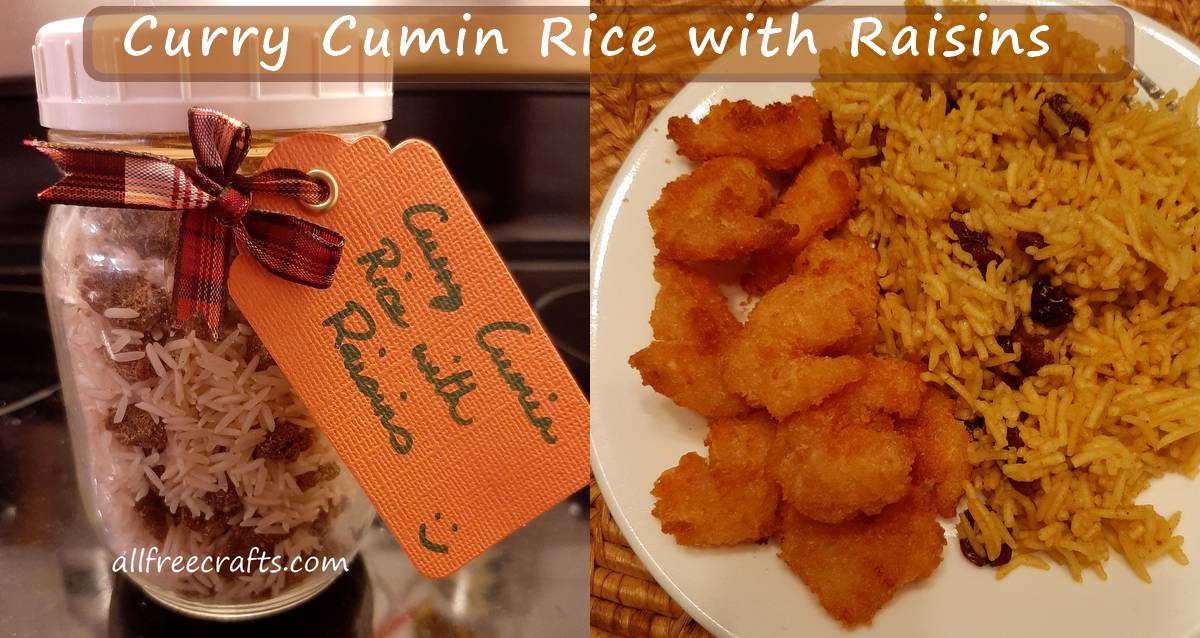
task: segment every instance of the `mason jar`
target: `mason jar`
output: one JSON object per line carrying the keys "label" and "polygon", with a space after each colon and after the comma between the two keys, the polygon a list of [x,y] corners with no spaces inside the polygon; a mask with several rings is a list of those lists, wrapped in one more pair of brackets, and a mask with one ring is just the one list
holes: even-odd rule
{"label": "mason jar", "polygon": [[[347,567],[375,513],[371,505],[236,305],[228,298],[220,327],[213,333],[199,320],[172,327],[171,293],[182,213],[56,205],[50,209],[43,250],[44,284],[82,500],[91,523],[113,554],[113,569],[137,584],[151,597],[182,613],[214,619],[248,618],[278,612],[314,596]],[[391,82],[325,83],[319,91],[303,82],[259,87],[225,83],[145,82],[119,87],[89,79],[82,71],[78,42],[81,19],[48,24],[39,32],[34,52],[41,119],[51,141],[152,153],[185,163],[193,156],[187,132],[187,107],[210,106],[248,123],[253,128],[252,147],[240,170],[251,174],[276,142],[299,132],[320,131],[350,140],[363,135],[381,135],[391,112]]]}

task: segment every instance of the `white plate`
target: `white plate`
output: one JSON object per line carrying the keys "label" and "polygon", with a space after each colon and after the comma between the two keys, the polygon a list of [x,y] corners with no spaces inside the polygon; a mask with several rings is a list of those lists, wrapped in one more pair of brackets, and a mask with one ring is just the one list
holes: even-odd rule
{"label": "white plate", "polygon": [[[614,518],[635,552],[662,586],[695,619],[717,636],[752,638],[844,636],[848,633],[825,614],[803,583],[777,558],[776,544],[698,551],[678,546],[651,515],[653,482],[664,469],[674,466],[684,452],[704,451],[705,421],[644,387],[626,359],[652,340],[648,320],[657,287],[652,278],[653,243],[646,213],[664,185],[692,168],[666,137],[666,117],[678,115],[702,116],[714,101],[743,98],[762,104],[812,92],[809,84],[692,82],[681,91],[647,129],[618,172],[595,221],[592,240],[591,375],[593,470]],[[1111,578],[1104,584],[1088,574],[1083,585],[1073,582],[1063,567],[1044,572],[1022,568],[997,583],[993,570],[974,567],[960,556],[953,528],[948,525],[943,564],[929,580],[904,589],[877,614],[873,625],[852,632],[855,636],[924,637],[1102,636],[1152,638],[1200,637],[1200,563],[1184,568],[1167,559],[1150,568],[1154,581],[1150,586],[1138,580],[1117,557],[1106,566]],[[1165,88],[1189,89],[1200,77],[1200,50],[1167,28],[1136,13],[1136,65]],[[1183,549],[1200,562],[1200,486],[1176,476],[1155,483],[1142,499],[1166,511],[1183,510],[1180,531],[1187,540]]]}

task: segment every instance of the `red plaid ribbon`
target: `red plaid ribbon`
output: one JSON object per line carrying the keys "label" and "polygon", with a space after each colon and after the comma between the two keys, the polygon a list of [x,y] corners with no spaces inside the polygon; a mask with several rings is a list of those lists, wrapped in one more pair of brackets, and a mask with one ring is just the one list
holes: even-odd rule
{"label": "red plaid ribbon", "polygon": [[176,326],[199,314],[214,335],[225,306],[230,234],[238,250],[247,252],[272,273],[291,281],[322,290],[331,286],[345,240],[338,233],[294,216],[252,208],[253,193],[277,193],[315,205],[329,197],[329,186],[299,170],[279,168],[244,177],[236,172],[250,149],[251,129],[246,124],[212,109],[194,107],[189,110],[189,133],[196,162],[194,169],[155,155],[29,140],[25,143],[49,157],[65,175],[59,182],[38,194],[41,201],[87,206],[183,211],[173,289],[174,321]]}

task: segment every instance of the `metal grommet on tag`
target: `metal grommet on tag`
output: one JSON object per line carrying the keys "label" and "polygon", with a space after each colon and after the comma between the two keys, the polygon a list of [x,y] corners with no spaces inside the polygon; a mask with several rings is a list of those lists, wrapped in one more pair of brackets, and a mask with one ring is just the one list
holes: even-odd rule
{"label": "metal grommet on tag", "polygon": [[325,183],[329,189],[329,196],[321,202],[314,204],[310,204],[306,202],[301,202],[305,207],[310,210],[317,213],[321,213],[326,211],[334,206],[338,198],[339,190],[337,181],[331,173],[322,169],[312,169],[306,173],[309,176]]}

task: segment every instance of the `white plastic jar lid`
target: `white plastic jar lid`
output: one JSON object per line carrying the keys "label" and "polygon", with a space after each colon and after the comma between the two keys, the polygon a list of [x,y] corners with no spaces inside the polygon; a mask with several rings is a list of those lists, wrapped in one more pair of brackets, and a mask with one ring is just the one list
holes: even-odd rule
{"label": "white plastic jar lid", "polygon": [[387,121],[392,115],[392,79],[337,82],[316,80],[291,82],[249,80],[234,82],[193,82],[186,80],[159,82],[101,82],[87,75],[83,61],[83,17],[50,22],[39,30],[32,46],[40,121],[45,128],[108,133],[163,133],[187,131],[187,109],[198,105],[220,110],[260,130],[281,130],[319,128]]}

